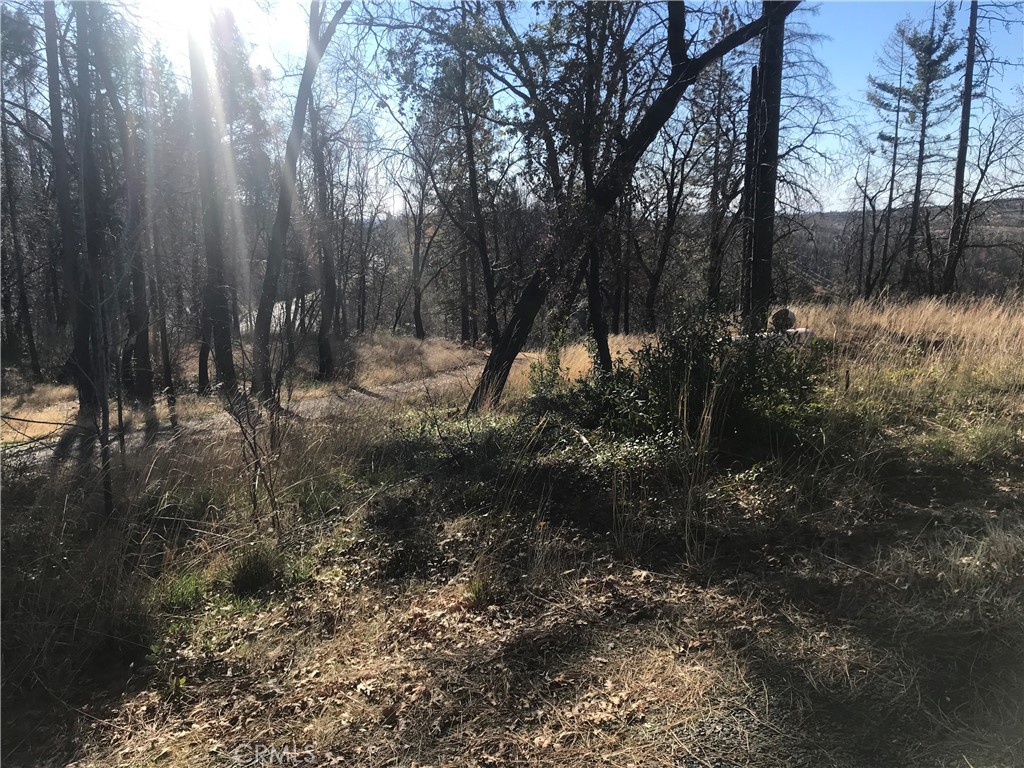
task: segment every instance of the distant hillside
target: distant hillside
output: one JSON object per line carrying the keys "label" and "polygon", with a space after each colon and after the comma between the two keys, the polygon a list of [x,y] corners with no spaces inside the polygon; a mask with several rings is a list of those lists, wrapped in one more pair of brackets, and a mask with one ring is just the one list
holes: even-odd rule
{"label": "distant hillside", "polygon": [[[799,297],[817,293],[841,291],[855,282],[860,259],[862,220],[861,211],[827,211],[803,216],[796,224],[788,249],[789,264],[781,264],[792,293]],[[1008,290],[1024,287],[1024,198],[1017,197],[978,205],[978,215],[972,226],[970,242],[959,280],[961,291],[969,293],[1004,293]],[[936,253],[942,251],[949,230],[949,208],[934,206],[926,209],[929,229],[922,234],[926,242],[930,233]],[[893,238],[898,241],[904,235],[910,208],[898,209],[894,217]],[[863,224],[867,241],[871,239],[871,215],[869,210]],[[881,249],[881,236],[879,232],[877,248]]]}

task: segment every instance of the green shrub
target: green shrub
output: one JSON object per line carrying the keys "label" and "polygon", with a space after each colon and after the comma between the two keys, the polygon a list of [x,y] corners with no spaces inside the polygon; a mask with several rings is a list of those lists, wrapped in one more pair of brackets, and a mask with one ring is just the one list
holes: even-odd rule
{"label": "green shrub", "polygon": [[206,595],[207,583],[203,574],[189,571],[164,580],[155,587],[155,602],[164,611],[176,613],[188,612],[200,607]]}
{"label": "green shrub", "polygon": [[283,557],[279,551],[267,543],[257,543],[245,547],[232,561],[229,572],[229,580],[232,592],[240,597],[266,595],[283,585],[285,571]]}
{"label": "green shrub", "polygon": [[489,574],[481,572],[472,575],[466,585],[465,598],[467,607],[473,610],[481,610],[496,602],[498,598],[498,591],[494,582]]}
{"label": "green shrub", "polygon": [[546,402],[565,390],[565,384],[561,362],[561,351],[565,341],[565,332],[556,335],[546,346],[543,359],[530,364],[528,376],[530,392],[533,397]]}
{"label": "green shrub", "polygon": [[618,363],[610,375],[594,374],[557,400],[556,408],[584,426],[608,428],[622,435],[681,434],[690,445],[703,448],[715,445],[735,451],[798,445],[811,437],[822,410],[815,400],[825,360],[825,347],[812,343],[797,349],[773,337],[734,338],[725,318],[693,314],[683,317],[677,329],[636,350],[629,364]]}

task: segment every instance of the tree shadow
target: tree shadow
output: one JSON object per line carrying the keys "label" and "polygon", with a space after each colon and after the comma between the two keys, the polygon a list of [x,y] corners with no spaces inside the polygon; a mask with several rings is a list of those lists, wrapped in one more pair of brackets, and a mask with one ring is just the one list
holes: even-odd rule
{"label": "tree shadow", "polygon": [[94,459],[98,441],[98,430],[95,413],[87,409],[80,408],[75,417],[74,422],[63,430],[54,447],[52,457],[52,464],[56,466],[66,463],[74,453],[76,461],[81,466],[89,463]]}
{"label": "tree shadow", "polygon": [[[929,464],[909,476],[927,478],[927,495],[918,483],[889,480],[881,514],[844,532],[819,524],[813,517],[787,518],[765,529],[738,518],[706,534],[713,557],[698,570],[703,583],[725,589],[737,599],[754,600],[778,620],[768,632],[746,633],[736,647],[753,682],[780,696],[777,712],[787,728],[802,733],[805,743],[826,745],[847,764],[889,766],[928,763],[956,750],[983,749],[983,757],[1013,763],[1024,744],[1024,609],[1007,588],[1000,593],[947,586],[944,573],[932,574],[914,559],[915,548],[930,543],[939,548],[951,535],[976,535],[986,528],[982,506],[1011,508],[1014,493],[994,483],[990,473],[975,469],[959,472]],[[882,565],[892,560],[901,572],[894,578]]]}

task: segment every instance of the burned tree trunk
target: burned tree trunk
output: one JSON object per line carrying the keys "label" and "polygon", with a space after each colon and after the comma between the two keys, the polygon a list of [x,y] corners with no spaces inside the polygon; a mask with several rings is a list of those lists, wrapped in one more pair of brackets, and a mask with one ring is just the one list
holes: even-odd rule
{"label": "burned tree trunk", "polygon": [[946,295],[954,291],[956,283],[956,272],[963,255],[966,244],[966,218],[964,208],[964,192],[966,163],[968,148],[973,92],[973,81],[977,42],[978,0],[972,0],[969,20],[958,146],[955,170],[952,205],[952,216],[947,253],[942,275],[941,292]]}
{"label": "burned tree trunk", "polygon": [[[746,308],[746,332],[761,332],[767,328],[769,308],[773,297],[772,270],[780,120],[782,85],[785,21],[784,17],[768,24],[762,35],[757,81],[754,147],[754,167],[751,176],[751,233],[749,254],[750,272],[749,304]],[[772,3],[764,2],[765,15]]]}

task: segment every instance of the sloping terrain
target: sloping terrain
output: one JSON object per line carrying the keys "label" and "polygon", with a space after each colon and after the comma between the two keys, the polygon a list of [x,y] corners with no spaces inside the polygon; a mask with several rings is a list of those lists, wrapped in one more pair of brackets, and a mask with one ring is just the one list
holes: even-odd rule
{"label": "sloping terrain", "polygon": [[[84,481],[67,477],[42,490],[5,477],[5,516],[33,517],[31,532],[5,524],[5,763],[39,765],[383,765],[890,766],[1018,766],[1024,743],[1024,383],[1014,363],[1024,339],[1013,309],[981,304],[951,314],[923,305],[882,311],[800,308],[832,346],[819,404],[829,414],[818,452],[717,460],[702,472],[669,436],[627,439],[524,400],[484,416],[466,418],[461,381],[416,399],[360,397],[359,405],[282,421],[276,453],[263,456],[261,484],[254,490],[237,434],[187,433],[127,459],[120,485],[129,536],[75,534],[75,519],[57,503]],[[31,555],[17,548],[56,529],[65,559],[12,579],[12,568],[50,557],[37,543]],[[28,617],[53,619],[59,611],[77,617],[79,632],[53,626],[34,635]],[[115,626],[104,588],[138,596]],[[118,635],[117,642],[91,642],[97,632]],[[30,579],[48,573],[52,590]],[[1001,328],[986,341],[980,325]]]}

